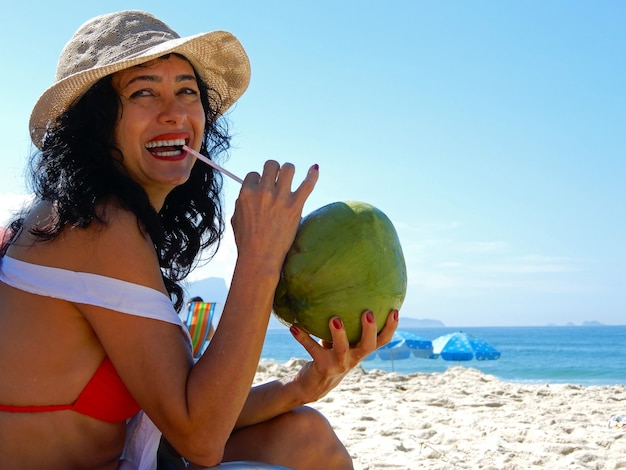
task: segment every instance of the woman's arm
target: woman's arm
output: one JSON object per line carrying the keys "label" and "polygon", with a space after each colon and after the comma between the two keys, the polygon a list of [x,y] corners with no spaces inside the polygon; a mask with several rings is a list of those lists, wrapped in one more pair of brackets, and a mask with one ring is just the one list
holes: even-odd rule
{"label": "woman's arm", "polygon": [[[174,447],[189,459],[206,466],[220,462],[223,450],[248,397],[260,356],[275,291],[284,258],[292,243],[301,218],[302,208],[317,179],[317,167],[311,168],[301,185],[292,193],[291,186],[295,170],[289,163],[280,167],[277,162],[266,162],[263,174],[251,173],[244,180],[232,221],[238,252],[238,256],[228,297],[221,316],[220,325],[205,354],[194,364],[184,338],[177,327],[157,321],[137,318],[91,306],[80,306],[81,311],[91,324],[104,349],[133,395]],[[90,259],[90,271],[165,291],[153,246],[140,230],[133,215],[120,209],[110,216],[110,223],[81,240],[83,257]],[[84,251],[92,252],[90,256],[84,257]]]}

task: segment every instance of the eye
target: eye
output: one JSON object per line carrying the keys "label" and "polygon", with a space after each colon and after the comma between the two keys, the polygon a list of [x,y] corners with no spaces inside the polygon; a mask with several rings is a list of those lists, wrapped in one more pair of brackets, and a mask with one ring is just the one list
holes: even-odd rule
{"label": "eye", "polygon": [[149,97],[155,95],[148,89],[141,89],[131,93],[130,98]]}
{"label": "eye", "polygon": [[183,87],[177,91],[177,95],[180,100],[185,103],[190,104],[197,103],[200,99],[200,94],[198,89],[191,87]]}
{"label": "eye", "polygon": [[179,94],[186,95],[197,96],[199,93],[199,91],[195,89],[189,88],[184,88],[179,91]]}

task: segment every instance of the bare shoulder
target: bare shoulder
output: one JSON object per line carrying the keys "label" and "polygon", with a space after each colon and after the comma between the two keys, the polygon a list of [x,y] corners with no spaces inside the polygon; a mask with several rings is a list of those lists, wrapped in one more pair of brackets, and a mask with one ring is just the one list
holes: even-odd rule
{"label": "bare shoulder", "polygon": [[153,242],[134,213],[115,203],[108,203],[98,207],[100,220],[95,219],[86,227],[68,226],[63,229],[60,234],[50,241],[36,241],[26,228],[45,225],[56,217],[53,204],[43,203],[33,208],[25,221],[25,229],[18,242],[11,250],[10,255],[15,256],[25,261],[75,271],[94,273],[143,285],[164,291],[159,265]]}

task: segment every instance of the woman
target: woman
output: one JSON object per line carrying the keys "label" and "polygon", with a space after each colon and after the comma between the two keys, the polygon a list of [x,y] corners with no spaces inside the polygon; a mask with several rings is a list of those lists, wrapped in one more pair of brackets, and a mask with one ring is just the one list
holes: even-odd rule
{"label": "woman", "polygon": [[194,363],[188,337],[176,313],[185,304],[179,282],[191,271],[202,249],[216,247],[225,227],[220,202],[221,176],[182,149],[184,143],[214,159],[227,149],[229,140],[222,115],[245,90],[249,80],[249,62],[240,44],[230,33],[213,32],[182,39],[166,25],[145,12],[125,11],[95,18],[81,26],[60,55],[56,83],[43,94],[31,114],[31,137],[40,150],[34,157],[32,177],[37,199],[10,226],[0,251],[0,456],[4,468],[74,468],[87,469],[154,468],[161,432],[165,449],[173,449],[193,465],[208,466],[231,460],[255,460],[297,468],[352,468],[351,458],[324,417],[304,405],[323,397],[365,356],[389,340],[397,326],[398,312],[393,310],[379,336],[372,312],[364,312],[362,340],[350,349],[340,318],[330,320],[333,344],[319,344],[295,326],[290,331],[313,357],[295,376],[251,388],[261,350],[282,263],[293,240],[305,201],[317,182],[318,168],[312,165],[303,181],[292,191],[294,166],[267,161],[261,174],[252,171],[244,179],[232,219],[238,256],[220,325],[204,355]]}

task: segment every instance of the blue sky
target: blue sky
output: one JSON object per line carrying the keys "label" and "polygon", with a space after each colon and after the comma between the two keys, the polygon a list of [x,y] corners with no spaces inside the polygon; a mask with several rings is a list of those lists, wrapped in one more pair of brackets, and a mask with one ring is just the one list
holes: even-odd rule
{"label": "blue sky", "polygon": [[[42,91],[52,83],[59,51],[81,23],[95,15],[128,8],[149,10],[184,36],[222,28],[238,36],[251,58],[252,85],[229,115],[234,136],[231,154],[225,166],[238,175],[261,168],[267,158],[296,163],[300,177],[312,163],[320,164],[320,180],[304,211],[308,212],[330,202],[349,199],[366,201],[386,212],[398,230],[408,266],[409,286],[402,316],[438,319],[450,326],[566,324],[594,320],[609,324],[626,324],[626,63],[626,3],[619,1],[329,1],[204,1],[196,3],[132,1],[83,2],[30,0],[28,9],[16,1],[0,7],[5,22],[0,34],[3,45],[0,131],[4,146],[0,184],[0,222],[26,193],[22,172],[30,146],[27,128],[29,113]],[[235,251],[230,233],[214,261],[193,273],[193,280],[209,276],[231,277]],[[225,199],[229,217],[237,194],[237,183],[227,181]]]}

